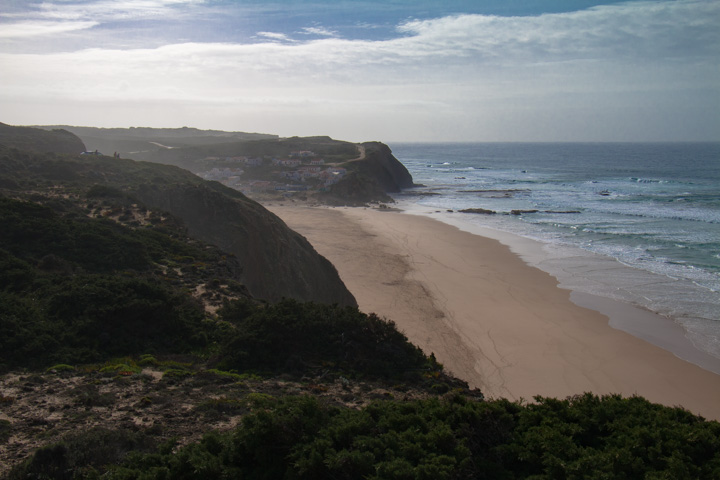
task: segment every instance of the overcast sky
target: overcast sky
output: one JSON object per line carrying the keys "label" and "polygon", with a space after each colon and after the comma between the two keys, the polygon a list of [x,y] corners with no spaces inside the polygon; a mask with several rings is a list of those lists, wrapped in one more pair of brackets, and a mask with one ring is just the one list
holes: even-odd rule
{"label": "overcast sky", "polygon": [[64,124],[109,127],[192,127],[270,133],[286,136],[327,135],[349,141],[673,141],[720,140],[720,0],[658,0],[625,2],[578,0],[379,0],[355,1],[331,0],[91,0],[0,0],[0,122],[18,125]]}

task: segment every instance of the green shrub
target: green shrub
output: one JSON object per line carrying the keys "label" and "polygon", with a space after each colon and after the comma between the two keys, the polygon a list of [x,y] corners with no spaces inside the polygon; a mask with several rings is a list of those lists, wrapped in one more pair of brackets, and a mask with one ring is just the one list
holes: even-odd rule
{"label": "green shrub", "polygon": [[143,366],[158,366],[159,364],[155,357],[151,355],[147,354],[145,354],[140,356],[140,360],[138,361],[138,365]]}
{"label": "green shrub", "polygon": [[193,376],[193,372],[187,370],[181,369],[169,369],[164,371],[162,379],[169,378],[184,378],[188,377]]}
{"label": "green shrub", "polygon": [[65,372],[76,371],[76,367],[72,366],[73,365],[62,364],[58,364],[46,369],[47,374],[48,373],[60,373]]}
{"label": "green shrub", "polygon": [[[370,478],[450,479],[461,478],[495,479],[526,478],[682,478],[715,479],[720,471],[720,422],[708,422],[681,409],[654,405],[641,398],[599,397],[588,394],[564,400],[537,398],[534,404],[524,405],[503,400],[489,402],[473,400],[453,393],[440,398],[412,401],[380,401],[360,410],[329,406],[312,397],[303,396],[277,399],[260,394],[246,404],[251,410],[234,432],[207,434],[200,442],[186,446],[174,453],[168,447],[155,453],[132,455],[120,466],[112,467],[110,478],[137,478],[142,475],[166,478],[286,478],[305,479]],[[240,407],[240,403],[230,399],[217,399],[216,408]]]}
{"label": "green shrub", "polygon": [[65,436],[60,443],[44,447],[35,452],[29,459],[12,469],[8,476],[8,480],[17,480],[30,478],[43,479],[97,478],[99,472],[103,472],[107,466],[122,462],[130,452],[143,453],[151,450],[155,446],[149,438],[140,433],[136,433],[125,430],[110,430],[102,428],[97,428],[86,431],[75,433]]}
{"label": "green shrub", "polygon": [[371,376],[385,378],[420,378],[422,373],[428,366],[428,360],[420,349],[409,343],[406,337],[397,330],[393,322],[359,312],[356,308],[333,306],[284,300],[274,305],[256,305],[244,300],[227,303],[219,312],[221,319],[235,325],[235,332],[222,346],[217,367],[224,370],[250,371],[273,374],[286,373],[301,375],[329,370],[362,376]]}
{"label": "green shrub", "polygon": [[240,375],[236,373],[226,372],[221,370],[215,369],[208,369],[197,372],[196,377],[198,378],[202,378],[218,383],[235,383],[240,382],[247,379],[248,375]]}
{"label": "green shrub", "polygon": [[224,417],[230,415],[237,415],[247,411],[247,402],[241,399],[224,397],[217,398],[212,398],[203,402],[196,407],[196,411],[204,414],[210,417]]}
{"label": "green shrub", "polygon": [[116,364],[112,363],[105,366],[100,369],[100,373],[110,373],[120,375],[129,375],[138,373],[142,372],[140,368],[134,365],[130,365],[125,363]]}

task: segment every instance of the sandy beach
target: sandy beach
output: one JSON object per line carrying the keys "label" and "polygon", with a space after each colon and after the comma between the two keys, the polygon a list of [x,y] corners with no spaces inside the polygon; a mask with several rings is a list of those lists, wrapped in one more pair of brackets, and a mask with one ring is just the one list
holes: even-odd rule
{"label": "sandy beach", "polygon": [[[317,251],[333,263],[362,310],[393,320],[409,339],[428,354],[432,352],[448,371],[483,391],[486,397],[530,400],[537,395],[562,398],[581,393],[640,395],[654,402],[682,407],[707,418],[720,420],[720,376],[679,358],[668,351],[609,325],[608,317],[596,310],[580,307],[570,300],[571,291],[559,288],[554,277],[526,263],[499,241],[463,231],[430,218],[376,209],[265,205],[310,241]],[[625,315],[632,315],[632,309],[618,309]]]}

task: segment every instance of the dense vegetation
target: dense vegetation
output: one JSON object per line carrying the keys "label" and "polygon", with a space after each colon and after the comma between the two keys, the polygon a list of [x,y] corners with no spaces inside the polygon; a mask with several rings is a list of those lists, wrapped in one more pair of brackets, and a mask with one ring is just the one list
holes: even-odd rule
{"label": "dense vegetation", "polygon": [[[186,285],[216,279],[231,283],[233,271],[219,250],[188,240],[177,225],[160,220],[143,228],[132,228],[105,218],[91,218],[71,213],[63,215],[48,207],[29,202],[0,198],[0,316],[0,365],[6,367],[23,366],[42,367],[54,363],[77,363],[97,361],[111,356],[127,354],[185,352],[208,346],[208,327],[202,305],[187,294]],[[185,274],[185,279],[176,274],[176,269]],[[242,287],[238,285],[235,290],[242,293]]]}
{"label": "dense vegetation", "polygon": [[176,449],[169,443],[152,450],[137,436],[122,432],[95,432],[69,437],[65,442],[40,450],[8,478],[96,478],[99,473],[110,479],[209,479],[232,478],[274,479],[451,479],[468,478],[506,479],[639,478],[712,479],[720,477],[720,423],[706,422],[681,409],[658,406],[640,398],[598,397],[588,394],[563,401],[539,397],[536,404],[523,405],[506,401],[473,401],[454,393],[441,398],[406,402],[381,401],[359,410],[326,405],[312,397],[254,398],[253,412],[243,418],[242,425],[230,433],[209,432],[200,442]]}
{"label": "dense vegetation", "polygon": [[357,375],[384,378],[403,378],[407,380],[416,381],[425,374],[438,371],[442,368],[432,358],[428,359],[419,348],[409,343],[406,337],[396,329],[394,323],[360,312],[356,308],[333,306],[285,300],[274,305],[258,306],[246,301],[234,301],[218,312],[221,318],[235,325],[234,334],[221,346],[219,367],[228,370],[249,371],[276,375],[285,373],[316,374],[340,372],[350,376]]}

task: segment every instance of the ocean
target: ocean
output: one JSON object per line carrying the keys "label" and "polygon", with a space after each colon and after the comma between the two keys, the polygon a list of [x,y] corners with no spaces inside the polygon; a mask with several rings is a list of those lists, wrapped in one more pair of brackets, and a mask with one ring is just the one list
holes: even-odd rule
{"label": "ocean", "polygon": [[[475,227],[509,233],[540,242],[544,253],[526,260],[557,277],[562,287],[629,303],[658,313],[682,326],[685,335],[697,349],[720,360],[720,143],[390,143],[395,157],[405,165],[420,186],[397,195],[396,200],[411,210],[472,231]],[[480,208],[497,212],[491,215],[458,212],[470,208]]]}

